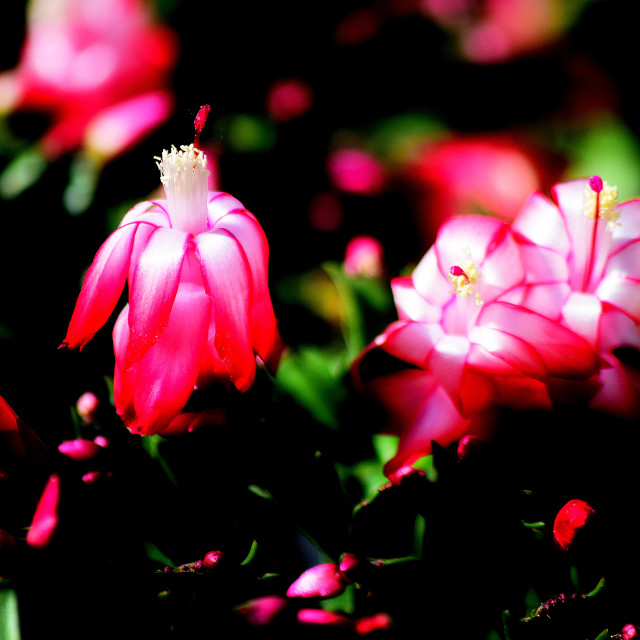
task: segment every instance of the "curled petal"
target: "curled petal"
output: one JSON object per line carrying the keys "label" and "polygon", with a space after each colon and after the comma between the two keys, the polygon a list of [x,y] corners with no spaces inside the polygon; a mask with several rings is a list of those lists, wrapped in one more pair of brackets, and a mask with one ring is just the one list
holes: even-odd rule
{"label": "curled petal", "polygon": [[[391,287],[400,320],[410,320],[424,322],[439,322],[442,315],[441,308],[429,304],[421,295],[414,286],[412,277],[401,277],[391,280]],[[438,270],[437,277],[441,283],[441,275]],[[447,293],[446,299],[450,298],[450,293]]]}
{"label": "curled petal", "polygon": [[128,339],[127,317],[124,310],[114,327],[114,348],[116,355],[116,368],[114,378],[114,397],[116,408],[129,430],[142,435],[150,435],[164,431],[181,411],[192,393],[199,373],[201,355],[206,343],[211,305],[211,300],[201,288],[182,284],[176,296],[168,323],[162,335],[141,359],[127,367],[123,362],[123,351],[128,351],[127,345]]}
{"label": "curled petal", "polygon": [[556,516],[553,527],[553,535],[556,542],[564,551],[568,550],[574,542],[577,532],[585,526],[589,520],[591,520],[595,514],[595,510],[585,500],[569,500],[560,510]]}
{"label": "curled petal", "polygon": [[440,383],[454,399],[458,397],[463,374],[466,366],[466,361],[470,348],[470,343],[466,336],[443,334],[436,342],[427,362],[429,370],[434,374]]}
{"label": "curled petal", "polygon": [[58,516],[60,493],[60,484],[58,475],[52,474],[49,478],[44,490],[38,503],[28,532],[26,538],[27,543],[31,546],[37,548],[43,548],[49,545],[58,523],[59,514]]}
{"label": "curled petal", "polygon": [[61,346],[67,348],[82,348],[104,324],[112,312],[124,288],[129,268],[131,254],[137,225],[133,224],[116,229],[101,246],[86,274],[68,329],[66,337]]}
{"label": "curled petal", "polygon": [[159,200],[155,201],[147,201],[139,203],[131,208],[125,215],[118,226],[122,227],[133,222],[147,222],[155,226],[171,227],[171,222],[168,213],[166,200]]}
{"label": "curled petal", "polygon": [[620,217],[621,223],[613,228],[611,249],[613,253],[624,246],[630,241],[636,241],[640,236],[640,199],[633,199],[620,204],[619,208],[621,213]]}
{"label": "curled petal", "polygon": [[621,273],[609,274],[601,281],[595,293],[601,301],[608,303],[627,314],[637,322],[640,322],[640,280],[632,279]]}
{"label": "curled petal", "polygon": [[189,235],[179,230],[157,227],[150,234],[140,253],[137,264],[132,265],[133,273],[130,284],[129,303],[129,324],[131,333],[128,351],[128,358],[131,363],[139,360],[157,341],[163,333],[168,323],[176,295]]}
{"label": "curled petal", "polygon": [[550,375],[567,378],[587,378],[598,370],[600,361],[597,355],[584,339],[560,324],[529,310],[508,303],[496,302],[483,308],[478,317],[477,326],[495,327],[529,343],[536,351],[544,363]]}
{"label": "curled petal", "polygon": [[216,226],[220,218],[232,212],[246,212],[247,215],[253,216],[249,212],[245,210],[241,202],[226,192],[216,192],[210,191],[208,195],[208,211],[207,218],[209,230],[213,230]]}
{"label": "curled petal", "polygon": [[442,328],[436,324],[426,324],[415,322],[400,323],[394,323],[392,331],[386,331],[383,335],[376,339],[376,344],[392,355],[406,362],[419,366],[424,366],[434,344],[443,334]]}
{"label": "curled petal", "polygon": [[[417,265],[411,277],[413,285],[420,296],[435,308],[441,307],[450,299],[452,294],[450,282],[440,269],[438,258],[435,247],[432,247]],[[412,319],[421,319],[417,313],[424,313],[422,309],[425,303],[413,298],[407,300],[412,306],[402,307],[402,311]],[[404,279],[398,279],[399,284],[404,284]],[[394,283],[394,299],[396,296],[396,286]],[[408,288],[407,282],[403,288]]]}
{"label": "curled petal", "polygon": [[216,225],[216,229],[224,229],[235,237],[246,254],[249,263],[252,281],[251,320],[251,330],[253,347],[258,355],[268,364],[276,354],[279,358],[280,341],[268,287],[268,243],[263,230],[253,216],[247,215],[246,211],[229,213],[219,220]]}
{"label": "curled petal", "polygon": [[252,286],[250,266],[244,251],[234,236],[225,230],[221,230],[199,234],[194,240],[196,247],[196,256],[200,264],[205,289],[213,301],[213,312],[215,327],[215,349],[230,379],[239,390],[244,391],[253,383],[256,368],[250,332],[250,303],[252,295]]}

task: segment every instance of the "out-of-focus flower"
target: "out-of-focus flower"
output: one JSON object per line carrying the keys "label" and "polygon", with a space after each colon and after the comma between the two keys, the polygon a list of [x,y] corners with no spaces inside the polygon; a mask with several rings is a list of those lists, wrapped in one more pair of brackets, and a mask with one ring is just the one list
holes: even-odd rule
{"label": "out-of-focus flower", "polygon": [[177,37],[165,26],[154,22],[150,8],[141,0],[117,0],[107,3],[68,0],[52,3],[47,0],[31,1],[27,19],[27,32],[18,67],[0,76],[0,112],[23,110],[46,112],[51,118],[51,127],[40,141],[41,151],[49,161],[81,146],[105,158],[113,157],[167,118],[172,108],[172,96],[167,90],[169,75],[177,56]]}
{"label": "out-of-focus flower", "polygon": [[100,402],[97,396],[91,392],[84,392],[78,399],[76,403],[76,409],[80,417],[86,424],[90,424],[94,421],[96,413],[99,407]]}
{"label": "out-of-focus flower", "polygon": [[235,610],[245,618],[249,624],[256,626],[263,626],[272,622],[288,605],[288,600],[281,596],[273,595],[271,596],[264,596],[253,599],[235,608]]}
{"label": "out-of-focus flower", "polygon": [[392,617],[385,613],[379,613],[373,615],[360,618],[354,622],[354,627],[357,634],[362,635],[366,635],[375,631],[390,629],[393,624]]}
{"label": "out-of-focus flower", "polygon": [[420,5],[421,11],[456,36],[461,56],[478,64],[498,63],[539,50],[554,42],[566,26],[568,9],[556,0],[539,0],[533,3],[526,0],[457,0],[453,2],[449,0],[424,0]]}
{"label": "out-of-focus flower", "polygon": [[363,235],[359,235],[354,237],[349,241],[345,250],[344,265],[345,273],[351,276],[380,277],[385,273],[384,262],[384,251],[382,245],[379,240],[371,236]]}
{"label": "out-of-focus flower", "polygon": [[[393,279],[392,287],[399,316],[353,363],[355,383],[364,390],[370,389],[390,411],[396,432],[401,436],[397,454],[384,468],[388,476],[431,451],[431,439],[446,447],[464,435],[483,435],[487,430],[494,406],[546,409],[552,407],[547,385],[556,379],[586,379],[597,372],[601,360],[584,339],[560,324],[521,305],[526,295],[536,290],[535,283],[547,282],[549,267],[544,263],[534,273],[527,269],[536,255],[523,252],[506,223],[488,217],[470,216],[450,219],[442,225],[434,245],[419,263],[412,276]],[[381,351],[392,364],[390,372],[386,362],[378,368]]]}
{"label": "out-of-focus flower", "polygon": [[597,391],[590,402],[591,407],[625,417],[640,416],[640,377],[636,367],[625,361],[629,354],[637,354],[640,349],[640,200],[617,203],[617,190],[596,176],[588,180],[577,180],[556,185],[552,190],[553,202],[538,192],[531,197],[512,225],[525,249],[538,248],[531,270],[540,267],[548,269],[549,277],[544,286],[535,288],[525,297],[525,304],[539,312],[561,322],[585,339],[607,363],[594,381]]}
{"label": "out-of-focus flower", "polygon": [[557,544],[565,551],[571,547],[578,531],[595,515],[595,510],[585,501],[576,499],[568,502],[562,507],[556,516],[553,527],[553,537]]}
{"label": "out-of-focus flower", "polygon": [[311,597],[328,598],[336,596],[343,592],[349,581],[336,563],[324,563],[310,568],[303,572],[289,587],[287,591],[287,596],[292,597],[302,597],[306,598]]}
{"label": "out-of-focus flower", "polygon": [[386,182],[385,170],[381,162],[367,151],[356,148],[342,148],[330,153],[327,160],[327,169],[329,177],[334,186],[347,193],[362,195],[375,195],[381,192]]}
{"label": "out-of-focus flower", "polygon": [[638,633],[638,629],[635,625],[631,624],[626,624],[623,628],[621,634],[622,640],[630,640],[633,638],[637,637]]}
{"label": "out-of-focus flower", "polygon": [[477,134],[439,138],[423,146],[404,173],[415,195],[418,223],[427,246],[431,244],[441,223],[452,216],[484,213],[509,221],[515,217],[532,193],[559,178],[560,163],[546,153],[513,137],[502,134]]}
{"label": "out-of-focus flower", "polygon": [[294,119],[306,113],[310,108],[313,102],[313,92],[310,86],[303,81],[295,78],[279,80],[273,83],[269,89],[266,96],[266,109],[270,118],[276,122],[286,122]]}
{"label": "out-of-focus flower", "polygon": [[72,440],[64,441],[58,446],[58,451],[72,460],[81,461],[90,459],[96,456],[102,447],[94,441],[81,438]]}
{"label": "out-of-focus flower", "polygon": [[36,508],[29,530],[26,537],[26,542],[31,546],[37,548],[43,548],[49,545],[57,527],[59,516],[60,484],[58,474],[52,474],[49,478]]}
{"label": "out-of-focus flower", "polygon": [[[170,433],[192,429],[204,415],[190,413],[179,415],[196,386],[200,388],[215,381],[231,384],[243,392],[254,383],[257,355],[272,371],[277,367],[281,346],[267,283],[268,243],[258,220],[228,193],[207,191],[207,173],[203,154],[192,145],[164,152],[159,162],[167,199],[144,202],[133,207],[101,247],[87,273],[62,348],[82,348],[110,316],[128,279],[130,301],[117,319],[113,332],[115,357],[114,394],[116,409],[130,431],[141,434]],[[219,422],[217,411],[204,416]]]}

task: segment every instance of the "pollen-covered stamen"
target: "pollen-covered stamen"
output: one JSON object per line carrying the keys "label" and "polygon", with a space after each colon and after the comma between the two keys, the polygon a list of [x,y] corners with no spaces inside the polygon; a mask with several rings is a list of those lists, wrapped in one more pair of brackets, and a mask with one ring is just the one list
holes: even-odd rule
{"label": "pollen-covered stamen", "polygon": [[473,295],[477,305],[483,304],[479,294],[474,291],[474,285],[477,283],[479,275],[477,269],[472,261],[466,261],[462,267],[458,265],[452,265],[449,270],[449,279],[454,286],[453,293],[462,298]]}
{"label": "pollen-covered stamen", "polygon": [[206,156],[192,144],[188,146],[181,146],[180,151],[173,146],[170,152],[163,150],[161,158],[156,157],[157,164],[161,172],[161,180],[164,187],[173,228],[196,234],[205,231],[207,227],[207,201],[209,172],[206,168]]}
{"label": "pollen-covered stamen", "polygon": [[603,267],[602,256],[606,255],[607,249],[611,239],[611,232],[619,223],[620,211],[617,207],[618,190],[616,186],[611,186],[598,176],[592,176],[585,186],[582,212],[588,219],[593,221],[589,232],[590,236],[586,243],[588,247],[586,266],[582,279],[582,290],[586,292],[593,277],[597,279],[597,275]]}
{"label": "pollen-covered stamen", "polygon": [[608,227],[610,231],[618,222],[620,215],[620,210],[616,208],[617,204],[618,193],[617,186],[610,186],[607,182],[602,180],[599,176],[593,176],[589,180],[584,193],[583,213],[590,219],[594,219],[603,220],[609,223]]}

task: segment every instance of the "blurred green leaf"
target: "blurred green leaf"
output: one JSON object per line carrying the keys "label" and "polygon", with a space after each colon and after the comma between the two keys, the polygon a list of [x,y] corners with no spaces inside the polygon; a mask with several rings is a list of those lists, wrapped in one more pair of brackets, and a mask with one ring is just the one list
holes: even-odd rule
{"label": "blurred green leaf", "polygon": [[44,173],[47,167],[47,162],[38,149],[34,148],[30,148],[16,156],[5,168],[0,177],[0,196],[5,199],[9,200],[17,197],[24,191],[36,183]]}
{"label": "blurred green leaf", "polygon": [[21,636],[20,631],[18,604],[17,596],[15,590],[11,588],[8,581],[2,581],[0,578],[0,637],[3,640],[20,640]]}
{"label": "blurred green leaf", "polygon": [[253,152],[264,152],[270,150],[275,143],[277,135],[275,127],[272,122],[265,118],[249,114],[236,114],[217,120],[215,124],[216,129],[221,131],[222,142],[235,151],[240,153]]}
{"label": "blurred green leaf", "polygon": [[598,175],[609,182],[609,184],[618,186],[620,201],[640,196],[640,146],[633,132],[622,122],[611,117],[580,131],[570,133],[570,138],[567,142],[567,151],[570,163],[565,174],[568,179]]}
{"label": "blurred green leaf", "polygon": [[176,567],[175,563],[162,552],[155,544],[151,542],[147,542],[144,546],[146,556],[150,559],[158,562],[164,565],[172,568]]}
{"label": "blurred green leaf", "polygon": [[341,382],[343,371],[336,367],[336,362],[334,357],[314,347],[301,348],[298,352],[292,352],[285,355],[280,363],[276,380],[276,385],[287,393],[303,407],[319,422],[331,428],[337,428],[338,424],[337,411],[339,404],[346,396],[346,391]]}

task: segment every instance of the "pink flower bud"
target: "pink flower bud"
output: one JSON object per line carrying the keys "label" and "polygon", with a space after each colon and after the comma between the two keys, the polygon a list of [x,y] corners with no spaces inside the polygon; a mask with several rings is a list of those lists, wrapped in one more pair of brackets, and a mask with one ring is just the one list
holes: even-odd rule
{"label": "pink flower bud", "polygon": [[353,276],[380,277],[384,274],[383,253],[383,249],[381,244],[375,237],[364,235],[353,237],[348,243],[345,251],[344,266],[344,270],[348,275]]}
{"label": "pink flower bud", "polygon": [[287,596],[292,597],[316,597],[327,598],[336,596],[343,592],[348,581],[337,564],[331,563],[325,563],[313,567],[303,572],[299,578],[291,584],[287,591]]}
{"label": "pink flower bud", "polygon": [[390,629],[392,625],[392,619],[387,613],[379,613],[374,615],[360,618],[355,623],[355,630],[358,635],[365,635],[374,631]]}
{"label": "pink flower bud", "polygon": [[219,564],[223,557],[223,553],[220,551],[209,551],[205,556],[202,562],[202,566],[207,569],[213,569]]}
{"label": "pink flower bud", "polygon": [[253,599],[237,607],[236,611],[242,615],[249,624],[256,626],[263,626],[268,624],[286,607],[288,603],[287,599],[279,596],[265,596]]}
{"label": "pink flower bud", "polygon": [[384,186],[386,179],[383,167],[379,160],[364,150],[347,148],[335,151],[328,157],[327,168],[330,179],[335,186],[345,192],[363,195],[374,195],[380,193]]}
{"label": "pink flower bud", "polygon": [[478,448],[482,446],[483,442],[480,438],[470,435],[466,435],[461,438],[458,444],[457,453],[458,460],[464,460],[474,453]]}
{"label": "pink flower bud", "polygon": [[76,409],[80,417],[85,423],[89,424],[94,421],[96,412],[99,406],[100,402],[96,395],[91,392],[86,392],[78,398],[76,405]]}
{"label": "pink flower bud", "polygon": [[582,500],[570,500],[561,508],[556,517],[554,522],[553,531],[554,540],[565,551],[571,547],[577,533],[595,514],[595,510],[586,502]]}
{"label": "pink flower bud", "polygon": [[79,461],[91,459],[91,458],[95,457],[102,447],[92,440],[84,439],[73,439],[75,440],[63,441],[58,447],[59,452],[73,460]]}
{"label": "pink flower bud", "polygon": [[97,471],[92,471],[85,473],[82,477],[82,481],[88,484],[93,483],[100,479],[101,475],[102,476],[101,472]]}
{"label": "pink flower bud", "polygon": [[631,624],[626,624],[623,628],[621,634],[622,640],[630,640],[638,636],[638,629],[635,625]]}
{"label": "pink flower bud", "polygon": [[38,503],[28,532],[26,537],[26,541],[31,547],[42,548],[47,547],[52,538],[58,523],[58,515],[60,491],[59,475],[52,474],[49,479]]}
{"label": "pink flower bud", "polygon": [[343,627],[347,627],[351,625],[351,620],[344,615],[335,612],[318,609],[312,609],[301,609],[297,615],[298,622],[302,624],[313,625],[323,625]]}
{"label": "pink flower bud", "polygon": [[346,573],[353,570],[358,568],[362,564],[362,560],[355,554],[351,553],[347,553],[343,555],[340,563],[339,568],[341,572]]}
{"label": "pink flower bud", "polygon": [[311,107],[313,100],[313,94],[311,89],[304,81],[293,78],[278,81],[273,84],[269,89],[266,96],[266,108],[269,115],[272,120],[278,122],[285,122],[290,121],[306,113]]}
{"label": "pink flower bud", "polygon": [[102,448],[105,448],[109,446],[109,441],[106,437],[99,435],[94,438],[93,442]]}

